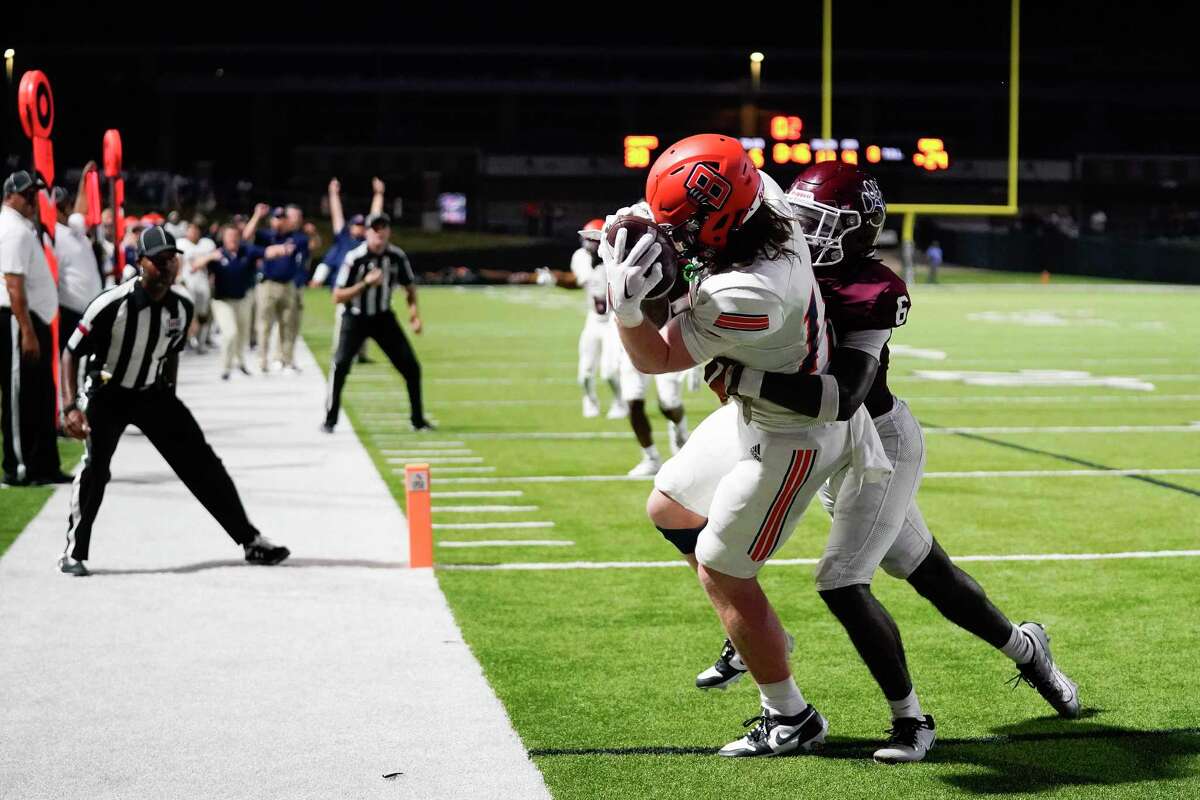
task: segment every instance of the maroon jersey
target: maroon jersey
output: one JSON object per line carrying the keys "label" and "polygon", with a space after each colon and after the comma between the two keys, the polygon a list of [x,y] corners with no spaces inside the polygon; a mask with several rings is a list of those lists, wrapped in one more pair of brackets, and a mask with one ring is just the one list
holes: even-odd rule
{"label": "maroon jersey", "polygon": [[[841,341],[849,332],[871,330],[888,330],[905,324],[911,303],[905,282],[877,258],[860,258],[833,269],[819,269],[814,271],[826,305],[826,317],[832,328],[835,343]],[[893,397],[887,384],[889,352],[885,344],[880,355],[880,364],[873,384],[864,403],[873,418],[892,410]]]}

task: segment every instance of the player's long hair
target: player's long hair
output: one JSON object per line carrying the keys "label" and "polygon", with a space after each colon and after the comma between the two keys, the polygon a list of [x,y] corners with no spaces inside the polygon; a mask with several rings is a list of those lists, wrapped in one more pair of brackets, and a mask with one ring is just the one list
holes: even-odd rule
{"label": "player's long hair", "polygon": [[745,224],[729,233],[727,246],[716,253],[708,266],[711,273],[725,272],[741,264],[752,262],[759,258],[771,261],[787,258],[795,258],[799,256],[791,247],[794,219],[778,210],[765,200]]}

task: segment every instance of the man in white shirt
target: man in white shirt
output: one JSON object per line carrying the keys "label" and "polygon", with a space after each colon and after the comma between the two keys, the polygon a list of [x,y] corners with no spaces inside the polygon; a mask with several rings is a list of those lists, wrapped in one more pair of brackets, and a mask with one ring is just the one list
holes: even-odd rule
{"label": "man in white shirt", "polygon": [[[84,177],[81,177],[79,193],[73,207],[67,191],[61,187],[55,187],[54,193],[57,215],[54,250],[58,264],[59,350],[65,349],[67,341],[75,329],[88,305],[103,289],[102,277],[92,244],[87,235],[84,213],[71,213],[81,208],[86,213],[86,194],[83,190]],[[87,175],[88,167],[84,168],[83,176]]]}
{"label": "man in white shirt", "polygon": [[205,221],[202,217],[195,217],[188,223],[185,237],[177,240],[176,246],[181,252],[180,281],[195,303],[195,316],[189,336],[189,345],[201,354],[206,351],[211,322],[211,305],[212,295],[208,264],[218,257],[216,245],[211,239],[203,236]]}
{"label": "man in white shirt", "polygon": [[596,372],[609,383],[613,394],[608,419],[619,419],[629,415],[620,391],[619,372],[621,345],[607,301],[607,282],[604,268],[597,255],[602,220],[596,219],[588,222],[580,232],[580,247],[572,255],[570,269],[576,286],[587,294],[587,308],[584,327],[579,340],[578,380],[583,391],[583,417],[590,418],[599,416],[600,410],[596,387]]}
{"label": "man in white shirt", "polygon": [[3,205],[0,209],[0,274],[4,275],[0,296],[0,407],[3,441],[3,482],[11,486],[70,482],[71,478],[63,474],[57,450],[55,423],[55,392],[51,327],[58,310],[57,290],[33,221],[37,202],[38,185],[27,171],[16,171],[3,184]]}

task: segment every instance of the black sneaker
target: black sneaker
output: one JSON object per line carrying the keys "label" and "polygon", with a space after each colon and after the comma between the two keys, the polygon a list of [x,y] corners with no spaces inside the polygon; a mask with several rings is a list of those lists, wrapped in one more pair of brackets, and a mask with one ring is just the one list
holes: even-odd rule
{"label": "black sneaker", "polygon": [[60,572],[78,577],[82,577],[91,575],[83,560],[76,560],[67,555],[59,557],[58,564]]}
{"label": "black sneaker", "polygon": [[[747,669],[730,640],[726,638],[719,656],[713,666],[699,673],[695,680],[696,687],[702,690],[725,690],[737,682],[747,673]],[[793,652],[795,645],[794,638],[789,634],[785,634],[787,638],[787,649],[789,654]]]}
{"label": "black sneaker", "polygon": [[1019,673],[1012,681],[1014,687],[1023,681],[1032,687],[1064,718],[1076,718],[1080,715],[1081,707],[1078,695],[1078,686],[1054,663],[1049,644],[1049,637],[1042,625],[1036,622],[1023,622],[1018,626],[1031,640],[1034,650],[1034,657],[1029,663],[1017,665]]}
{"label": "black sneaker", "polygon": [[290,555],[290,551],[286,547],[273,544],[263,536],[259,535],[251,543],[244,545],[245,560],[251,564],[266,565],[274,565],[280,563]]}
{"label": "black sneaker", "polygon": [[330,434],[334,433],[335,428],[334,424],[328,422],[324,422],[321,427],[321,431],[327,434]]}
{"label": "black sneaker", "polygon": [[893,720],[893,727],[887,731],[890,735],[886,745],[874,753],[874,760],[879,763],[892,764],[921,761],[934,744],[936,737],[934,718],[929,714],[919,718],[900,718]]}
{"label": "black sneaker", "polygon": [[741,738],[726,745],[718,751],[718,755],[733,758],[783,755],[798,752],[809,752],[824,743],[828,728],[828,723],[811,704],[804,711],[792,717],[774,716],[764,707],[761,715],[745,721],[743,727],[754,725],[751,731]]}
{"label": "black sneaker", "polygon": [[230,378],[230,371],[226,371],[221,374],[221,380],[224,381],[228,381]]}
{"label": "black sneaker", "polygon": [[433,432],[437,430],[435,426],[427,420],[420,420],[411,424],[411,428],[413,432]]}

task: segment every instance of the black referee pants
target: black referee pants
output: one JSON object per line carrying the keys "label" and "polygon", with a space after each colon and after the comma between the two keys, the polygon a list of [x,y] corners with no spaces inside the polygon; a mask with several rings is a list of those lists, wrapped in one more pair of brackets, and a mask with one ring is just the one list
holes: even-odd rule
{"label": "black referee pants", "polygon": [[331,379],[329,384],[326,407],[326,423],[331,426],[336,424],[340,408],[340,399],[346,379],[364,342],[369,338],[374,340],[405,380],[410,403],[410,419],[414,425],[424,424],[420,365],[394,314],[390,310],[369,316],[354,315],[346,311],[340,312]]}
{"label": "black referee pants", "polygon": [[140,391],[105,385],[99,388],[89,400],[86,414],[91,431],[87,439],[82,471],[75,477],[65,552],[77,560],[87,560],[92,529],[110,477],[110,464],[119,440],[127,424],[137,425],[187,487],[237,544],[247,544],[258,535],[257,529],[250,523],[236,489],[221,461],[206,441],[203,433],[189,410],[170,390],[157,386]]}
{"label": "black referee pants", "polygon": [[33,361],[24,360],[21,351],[21,335],[18,323],[10,308],[0,308],[0,414],[2,418],[3,453],[2,470],[5,478],[16,482],[56,477],[61,469],[56,439],[55,394],[51,328],[31,313],[33,328],[39,344],[40,357]]}

